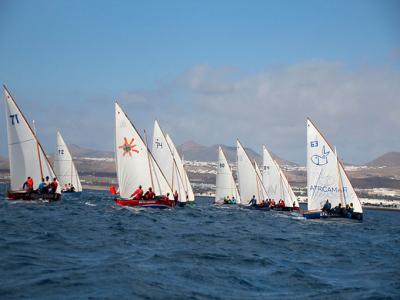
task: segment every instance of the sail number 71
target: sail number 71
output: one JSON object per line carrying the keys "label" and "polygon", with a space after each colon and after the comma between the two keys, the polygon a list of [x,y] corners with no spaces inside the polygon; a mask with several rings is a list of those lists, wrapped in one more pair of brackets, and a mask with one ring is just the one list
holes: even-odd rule
{"label": "sail number 71", "polygon": [[14,114],[9,116],[11,119],[12,126],[13,125],[15,125],[15,123],[19,124],[18,114]]}

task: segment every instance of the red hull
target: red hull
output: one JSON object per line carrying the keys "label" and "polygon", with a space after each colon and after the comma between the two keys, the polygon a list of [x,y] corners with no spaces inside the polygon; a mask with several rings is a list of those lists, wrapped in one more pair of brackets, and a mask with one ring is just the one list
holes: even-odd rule
{"label": "red hull", "polygon": [[144,200],[128,199],[124,199],[117,198],[115,201],[117,205],[125,206],[138,207],[160,208],[174,208],[176,204],[174,200],[164,199]]}

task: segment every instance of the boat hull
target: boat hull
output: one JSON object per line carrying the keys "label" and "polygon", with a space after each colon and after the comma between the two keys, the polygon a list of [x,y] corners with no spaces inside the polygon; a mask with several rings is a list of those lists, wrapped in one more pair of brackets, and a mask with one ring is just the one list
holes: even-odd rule
{"label": "boat hull", "polygon": [[20,200],[29,201],[42,200],[53,201],[57,201],[61,200],[61,194],[41,194],[35,191],[25,191],[23,190],[19,191],[15,191],[9,190],[7,194],[8,199],[9,201]]}
{"label": "boat hull", "polygon": [[354,213],[356,212],[350,213],[350,212],[342,214],[329,213],[320,211],[316,212],[317,211],[312,211],[310,212],[305,212],[303,213],[303,217],[307,219],[326,219],[337,218],[352,219],[360,221],[364,220],[363,219],[363,213]]}
{"label": "boat hull", "polygon": [[149,208],[155,208],[160,209],[173,208],[176,206],[176,202],[174,200],[164,199],[143,200],[132,199],[128,199],[116,198],[115,201],[116,204],[122,206]]}
{"label": "boat hull", "polygon": [[176,204],[176,206],[181,207],[185,207],[187,204],[187,202],[183,202],[177,201]]}
{"label": "boat hull", "polygon": [[247,206],[245,205],[240,207],[247,209],[256,210],[269,211],[271,210],[270,207],[266,206],[261,206],[263,207],[256,205],[258,206]]}
{"label": "boat hull", "polygon": [[273,207],[270,209],[276,211],[280,211],[289,212],[295,211],[297,210],[292,208],[294,207]]}

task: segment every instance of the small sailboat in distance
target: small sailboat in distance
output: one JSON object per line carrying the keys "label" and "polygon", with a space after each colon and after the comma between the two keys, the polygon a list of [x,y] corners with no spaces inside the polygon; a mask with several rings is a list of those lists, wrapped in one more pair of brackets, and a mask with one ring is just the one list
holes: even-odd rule
{"label": "small sailboat in distance", "polygon": [[[117,175],[119,186],[119,196],[115,200],[116,204],[124,206],[159,208],[168,208],[175,207],[175,202],[172,197],[172,190],[167,180],[143,139],[125,113],[119,105],[115,102],[115,143]],[[145,195],[143,189],[148,189]]]}
{"label": "small sailboat in distance", "polygon": [[252,208],[256,209],[269,210],[269,206],[265,205],[265,200],[267,197],[267,193],[263,184],[262,185],[262,180],[258,166],[253,164],[239,140],[237,140],[237,163],[238,173],[239,191],[241,198],[241,206],[247,208]]}
{"label": "small sailboat in distance", "polygon": [[297,199],[285,175],[276,160],[274,160],[272,156],[265,146],[263,146],[263,170],[262,175],[263,183],[267,191],[270,198],[272,204],[271,208],[275,210],[291,211],[299,209],[299,204]]}
{"label": "small sailboat in distance", "polygon": [[[42,200],[55,201],[61,199],[60,187],[57,181],[56,176],[46,155],[35,133],[30,126],[28,122],[16,103],[8,89],[4,86],[7,128],[8,144],[10,167],[10,175],[11,187],[8,193],[9,200]],[[42,180],[46,178],[54,181],[51,192],[44,185],[40,186]]]}
{"label": "small sailboat in distance", "polygon": [[363,220],[363,212],[361,203],[356,194],[344,169],[344,167],[338,158],[335,150],[327,141],[311,120],[307,118],[307,181],[308,203],[308,210],[302,214],[306,218],[347,218],[359,220]]}
{"label": "small sailboat in distance", "polygon": [[216,180],[216,184],[215,203],[218,204],[240,204],[240,197],[235,181],[233,177],[232,172],[224,153],[221,146],[219,146],[218,151],[218,159]]}
{"label": "small sailboat in distance", "polygon": [[69,193],[73,194],[77,196],[82,192],[82,187],[76,167],[73,161],[72,156],[60,132],[58,130],[57,135],[57,140],[55,152],[54,157],[54,170],[56,174],[59,181],[62,193]]}

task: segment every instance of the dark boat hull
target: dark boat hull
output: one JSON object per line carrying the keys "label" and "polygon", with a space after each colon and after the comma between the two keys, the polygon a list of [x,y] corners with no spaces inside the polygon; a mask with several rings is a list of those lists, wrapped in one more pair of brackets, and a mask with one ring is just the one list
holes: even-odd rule
{"label": "dark boat hull", "polygon": [[272,207],[271,210],[278,211],[290,212],[294,211],[298,211],[297,207],[296,209],[293,209],[293,207]]}
{"label": "dark boat hull", "polygon": [[356,212],[350,213],[350,212],[342,214],[329,213],[320,211],[312,211],[310,212],[305,212],[303,213],[303,217],[307,219],[324,219],[337,218],[352,219],[360,221],[364,220],[363,219],[363,213],[354,213]]}
{"label": "dark boat hull", "polygon": [[61,194],[42,194],[35,191],[23,191],[25,190],[19,191],[14,191],[10,190],[7,194],[8,200],[12,201],[15,200],[33,201],[40,200],[55,201],[59,201],[61,198]]}
{"label": "dark boat hull", "polygon": [[247,206],[245,205],[240,207],[247,209],[256,210],[269,211],[271,210],[270,207],[266,206]]}
{"label": "dark boat hull", "polygon": [[116,198],[115,201],[116,204],[121,206],[125,206],[143,208],[156,208],[158,209],[173,208],[176,206],[176,202],[174,200],[164,199],[143,200],[131,199],[126,199]]}

